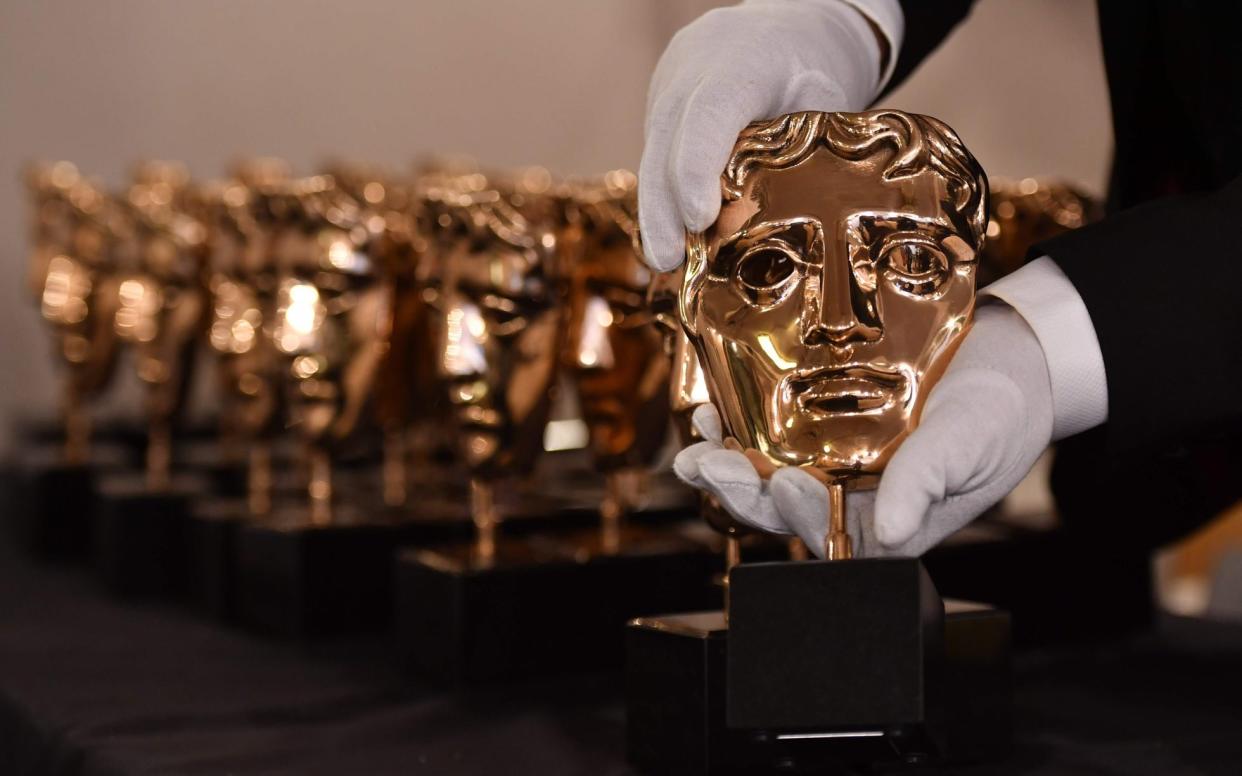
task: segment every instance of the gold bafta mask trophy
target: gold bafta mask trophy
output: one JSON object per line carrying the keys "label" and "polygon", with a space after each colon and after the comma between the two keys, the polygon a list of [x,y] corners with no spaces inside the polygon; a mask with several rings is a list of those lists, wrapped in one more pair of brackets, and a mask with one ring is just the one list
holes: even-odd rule
{"label": "gold bafta mask trophy", "polygon": [[308,458],[309,520],[315,526],[333,522],[332,452],[364,422],[380,365],[387,350],[391,324],[390,281],[366,250],[378,231],[365,217],[365,211],[327,175],[292,181],[276,199],[281,215],[270,247],[277,270],[276,311],[270,335],[284,370],[291,426],[305,444]]}
{"label": "gold bafta mask trophy", "polygon": [[1028,249],[1033,245],[1097,220],[1103,216],[1103,206],[1080,189],[1064,181],[1028,178],[1015,181],[991,179],[990,184],[990,218],[987,229],[987,241],[980,255],[978,286],[983,287],[1018,269],[1026,261]]}
{"label": "gold bafta mask trophy", "polygon": [[[979,688],[934,686],[927,677],[962,669],[945,643],[985,643],[972,670],[993,672],[980,693],[1000,692],[1004,649],[989,652],[1008,630],[1007,617],[981,607],[973,618],[950,617],[918,559],[854,559],[845,521],[845,491],[873,486],[898,445],[916,427],[923,402],[969,328],[975,301],[975,272],[987,224],[987,177],[952,129],[934,118],[891,110],[860,113],[796,113],[752,124],[741,133],[721,179],[723,209],[707,232],[687,235],[687,266],[678,304],[682,323],[700,359],[729,446],[744,452],[764,477],[783,466],[800,466],[821,480],[829,491],[825,561],[742,564],[731,571],[728,620],[683,619],[677,624],[688,639],[727,639],[726,665],[703,668],[722,677],[726,726],[761,758],[816,757],[808,741],[877,744],[863,759],[912,756],[958,757],[951,745],[986,747],[1005,738],[993,720],[954,742],[966,706],[954,703]],[[649,674],[631,664],[637,685]],[[654,645],[652,620],[641,637]]]}
{"label": "gold bafta mask trophy", "polygon": [[148,488],[158,491],[171,483],[173,426],[185,404],[196,348],[206,323],[209,307],[204,279],[207,245],[206,227],[194,212],[188,172],[180,163],[148,162],[139,166],[125,195],[133,225],[133,235],[127,246],[126,269],[119,277],[118,290],[119,303],[113,320],[117,334],[134,352],[137,373],[146,390],[145,409],[148,434],[146,473]]}
{"label": "gold bafta mask trophy", "polygon": [[389,508],[406,506],[413,481],[423,488],[433,485],[429,449],[442,425],[444,405],[443,395],[435,375],[434,337],[431,330],[431,312],[424,299],[418,275],[428,252],[428,239],[418,230],[420,201],[414,183],[396,179],[369,165],[335,163],[327,168],[336,181],[365,211],[365,217],[377,233],[367,246],[368,256],[391,279],[391,329],[388,348],[378,372],[374,392],[374,414],[383,436],[382,469],[382,500]]}
{"label": "gold bafta mask trophy", "polygon": [[460,458],[471,476],[471,514],[475,527],[475,559],[486,566],[495,557],[498,516],[494,492],[497,483],[508,476],[528,473],[542,453],[544,432],[558,369],[556,344],[566,318],[561,288],[563,274],[554,223],[538,216],[550,207],[538,192],[517,198],[474,180],[453,182],[429,196],[427,215],[437,230],[436,275],[428,288],[438,336],[437,367],[457,429]]}
{"label": "gold bafta mask trophy", "polygon": [[237,177],[219,184],[207,191],[207,208],[211,231],[208,287],[211,295],[211,315],[207,340],[216,355],[221,398],[220,427],[225,454],[234,460],[245,460],[247,506],[252,515],[266,515],[271,511],[273,478],[272,447],[282,416],[282,392],[276,352],[270,337],[265,335],[275,313],[275,270],[270,251],[270,223],[262,217],[260,192],[263,186],[278,185],[283,177],[273,165],[270,179],[239,169]]}
{"label": "gold bafta mask trophy", "polygon": [[14,516],[18,539],[33,552],[50,557],[76,557],[88,551],[90,533],[88,521],[93,511],[97,471],[107,463],[92,447],[91,403],[108,389],[116,370],[118,341],[112,324],[117,302],[115,270],[117,240],[125,233],[122,208],[97,184],[83,178],[72,164],[63,161],[28,166],[25,177],[31,209],[31,249],[28,273],[29,289],[50,332],[62,387],[57,446],[54,450],[27,451],[14,468],[25,506]]}
{"label": "gold bafta mask trophy", "polygon": [[114,246],[121,220],[116,205],[97,184],[82,178],[74,165],[65,161],[29,167],[25,178],[33,212],[32,247],[29,266],[29,284],[44,319],[49,325],[56,345],[55,351],[65,370],[61,412],[64,430],[63,461],[73,465],[85,464],[89,458],[91,422],[87,404],[105,390],[114,374],[118,348],[113,322],[117,300],[112,275],[115,263]]}
{"label": "gold bafta mask trophy", "polygon": [[645,301],[652,275],[634,249],[637,224],[636,178],[627,171],[610,171],[601,182],[577,185],[570,204],[579,245],[570,272],[568,338],[564,362],[575,386],[581,412],[589,433],[589,445],[596,468],[606,475],[606,492],[601,508],[601,549],[614,554],[621,548],[623,515],[635,508],[644,488],[647,471],[665,440],[669,417],[669,361],[664,352],[661,334]]}

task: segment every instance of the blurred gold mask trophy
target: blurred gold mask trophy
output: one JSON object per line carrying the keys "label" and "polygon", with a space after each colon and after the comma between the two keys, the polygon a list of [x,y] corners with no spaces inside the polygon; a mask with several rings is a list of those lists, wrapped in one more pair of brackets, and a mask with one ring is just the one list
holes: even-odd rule
{"label": "blurred gold mask trophy", "polygon": [[615,552],[620,548],[622,516],[634,508],[642,490],[645,473],[663,443],[669,419],[669,381],[670,365],[645,297],[652,275],[636,253],[636,179],[632,173],[618,170],[607,174],[601,182],[581,185],[572,197],[573,222],[580,242],[570,273],[568,343],[565,353],[566,366],[575,385],[596,468],[605,473],[608,485],[601,509],[601,538],[604,552]]}
{"label": "blurred gold mask trophy", "polygon": [[387,349],[391,320],[389,280],[367,254],[367,245],[373,237],[359,205],[338,188],[331,176],[317,176],[292,182],[283,201],[285,212],[273,240],[272,249],[278,272],[273,341],[286,369],[291,423],[306,444],[309,458],[310,519],[313,524],[322,525],[333,521],[331,450],[356,430],[372,397],[377,371]]}
{"label": "blurred gold mask trophy", "polygon": [[64,458],[68,464],[84,464],[89,456],[91,424],[86,404],[105,390],[116,368],[118,345],[113,323],[117,303],[114,246],[123,219],[116,205],[99,186],[82,178],[72,164],[63,161],[29,168],[25,177],[33,208],[33,244],[29,267],[29,282],[44,319],[51,327],[58,355],[66,370],[61,412],[64,426]]}
{"label": "blurred gold mask trophy", "polygon": [[1076,187],[1063,181],[1025,178],[1017,181],[990,179],[990,216],[987,230],[987,241],[980,255],[978,285],[985,286],[1018,269],[1026,261],[1028,249],[1033,245],[1097,220],[1103,216],[1101,204]]}
{"label": "blurred gold mask trophy", "polygon": [[892,110],[855,114],[799,113],[752,125],[741,134],[722,179],[723,206],[717,222],[705,233],[688,235],[686,275],[680,298],[682,320],[702,362],[726,432],[764,473],[776,466],[801,466],[829,484],[831,510],[826,556],[831,559],[849,558],[852,552],[844,521],[844,489],[872,484],[895,449],[916,425],[923,402],[969,327],[975,300],[975,269],[987,222],[987,184],[983,172],[952,131],[938,120]]}
{"label": "blurred gold mask trophy", "polygon": [[275,270],[270,251],[271,222],[261,214],[262,188],[277,185],[288,177],[287,166],[277,160],[252,160],[239,165],[233,178],[208,191],[207,205],[211,228],[209,286],[212,304],[208,341],[217,356],[222,399],[221,434],[227,446],[242,448],[236,457],[247,461],[247,506],[253,515],[266,515],[271,509],[272,471],[272,439],[278,429],[282,401],[276,353],[271,339],[264,334],[274,315]]}
{"label": "blurred gold mask trophy", "polygon": [[471,477],[471,511],[476,530],[475,557],[484,564],[494,559],[498,517],[494,497],[495,482],[505,476],[529,472],[539,457],[557,371],[557,343],[565,317],[560,286],[562,282],[555,224],[539,216],[550,207],[539,192],[508,196],[483,182],[480,176],[466,176],[475,180],[451,182],[429,195],[427,216],[437,233],[436,270],[428,288],[438,334],[437,367],[456,421],[460,456]]}
{"label": "blurred gold mask trophy", "polygon": [[114,320],[117,335],[134,349],[138,376],[147,389],[145,407],[148,425],[147,480],[149,488],[164,488],[170,483],[173,423],[185,404],[195,349],[204,328],[209,305],[203,276],[207,252],[206,227],[193,212],[188,171],[176,162],[149,162],[139,166],[125,196],[133,223],[133,236],[127,244],[127,271],[120,275],[118,287],[119,303]]}
{"label": "blurred gold mask trophy", "polygon": [[386,506],[404,506],[409,492],[409,458],[416,457],[426,465],[431,428],[442,419],[443,395],[435,378],[434,338],[430,329],[430,314],[417,277],[428,251],[427,239],[417,228],[419,200],[413,184],[391,178],[379,169],[365,164],[336,162],[327,168],[336,181],[363,209],[369,228],[376,233],[367,246],[368,255],[390,280],[391,329],[389,345],[377,374],[373,400],[376,419],[383,434],[382,493]]}

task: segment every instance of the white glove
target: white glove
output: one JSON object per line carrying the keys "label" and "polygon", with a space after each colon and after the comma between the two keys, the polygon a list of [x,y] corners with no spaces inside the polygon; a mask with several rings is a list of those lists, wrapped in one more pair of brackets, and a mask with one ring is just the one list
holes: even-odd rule
{"label": "white glove", "polygon": [[[802,469],[790,467],[780,468],[764,480],[744,454],[723,446],[720,418],[716,409],[708,403],[695,409],[693,424],[704,440],[681,451],[674,460],[674,471],[683,481],[712,495],[740,523],[768,532],[785,535],[796,533],[817,556],[823,556],[828,523],[828,491],[824,484]],[[875,494],[873,490],[847,493],[847,526],[857,557],[894,554],[878,544],[871,529],[870,517]]]}
{"label": "white glove", "polygon": [[[741,4],[710,11],[677,33],[660,59],[649,87],[644,149],[639,176],[640,231],[647,261],[657,271],[675,270],[684,260],[684,230],[703,231],[715,221],[721,205],[720,179],[739,132],[752,121],[801,110],[854,111],[865,109],[881,87],[881,46],[867,19],[873,19],[888,40],[890,51],[897,52],[901,31],[902,15],[893,0],[750,0]],[[856,5],[868,9],[865,17]]]}
{"label": "white glove", "polygon": [[[993,305],[979,308],[974,324],[941,379],[926,400],[920,424],[892,456],[874,493],[852,492],[847,495],[847,525],[855,543],[855,555],[862,557],[890,555],[918,556],[966,524],[1010,492],[1027,473],[1052,439],[1053,403],[1048,370],[1041,344],[1022,316],[1007,306]],[[719,418],[714,410],[697,412],[694,420],[707,440],[680,452],[673,468],[683,480],[715,495],[735,519],[768,531],[798,534],[817,555],[822,555],[827,513],[827,489],[809,474],[793,468],[780,469],[764,482],[743,454],[721,447]]]}

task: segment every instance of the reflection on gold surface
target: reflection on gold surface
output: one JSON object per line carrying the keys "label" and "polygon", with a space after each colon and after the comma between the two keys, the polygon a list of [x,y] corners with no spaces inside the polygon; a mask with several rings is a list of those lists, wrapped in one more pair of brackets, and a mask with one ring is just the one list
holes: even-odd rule
{"label": "reflection on gold surface", "polygon": [[[800,466],[837,485],[875,476],[916,424],[923,401],[969,327],[975,299],[975,270],[987,223],[987,182],[982,170],[950,128],[933,118],[894,111],[858,113],[797,113],[753,124],[742,132],[722,179],[722,211],[706,233],[688,235],[686,274],[680,297],[683,324],[698,352],[726,432],[739,446],[773,465]],[[829,534],[830,555],[841,556],[841,535]]]}

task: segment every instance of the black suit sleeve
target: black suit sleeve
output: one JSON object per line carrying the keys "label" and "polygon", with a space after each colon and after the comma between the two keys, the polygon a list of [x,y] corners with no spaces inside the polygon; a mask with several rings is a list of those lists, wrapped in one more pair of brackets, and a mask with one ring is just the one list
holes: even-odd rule
{"label": "black suit sleeve", "polygon": [[1207,439],[1237,431],[1242,422],[1242,286],[1238,281],[1238,213],[1242,211],[1242,177],[1215,191],[1153,200],[1033,247],[1031,256],[1049,255],[1064,271],[1085,302],[1098,337],[1107,375],[1109,410],[1107,433],[1110,451],[1123,456],[1153,457],[1170,443]]}
{"label": "black suit sleeve", "polygon": [[967,16],[975,0],[900,0],[904,21],[904,34],[901,49],[898,53],[894,72],[881,97],[900,85],[932,51],[938,47],[956,26]]}

